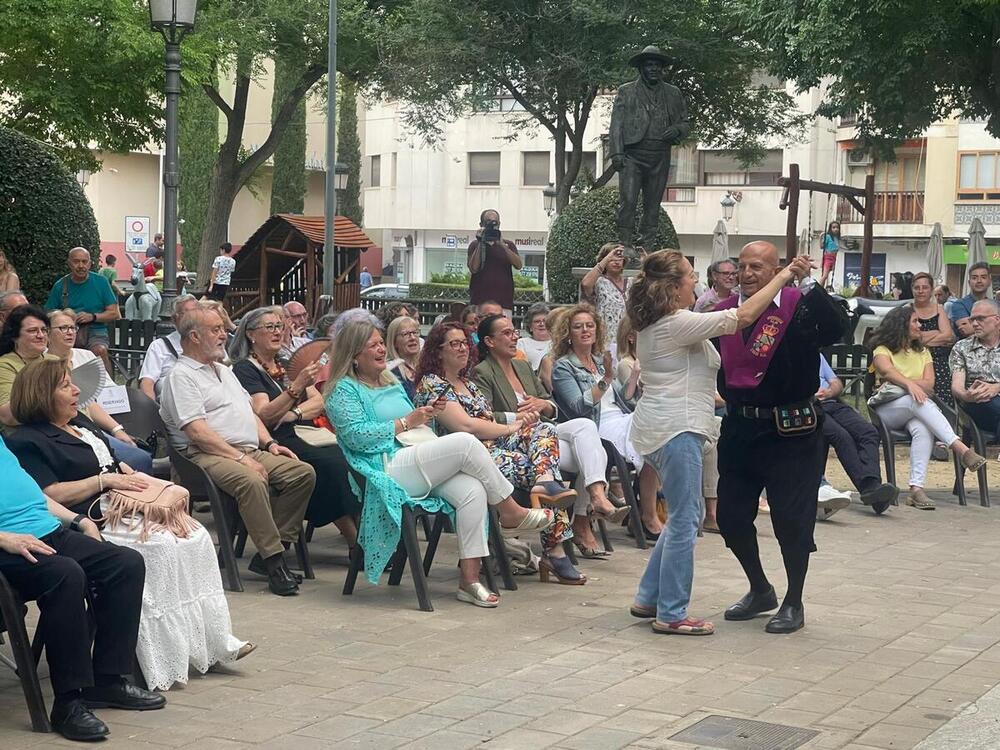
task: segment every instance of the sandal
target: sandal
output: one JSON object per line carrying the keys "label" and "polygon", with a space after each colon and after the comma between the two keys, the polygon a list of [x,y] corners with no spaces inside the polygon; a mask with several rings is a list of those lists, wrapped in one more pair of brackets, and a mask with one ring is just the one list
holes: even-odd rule
{"label": "sandal", "polygon": [[710,635],[714,633],[714,626],[711,622],[701,619],[695,619],[688,617],[683,620],[667,623],[662,623],[658,620],[654,620],[651,626],[654,633],[663,634],[669,634],[690,635],[697,636]]}
{"label": "sandal", "polygon": [[457,599],[462,602],[468,603],[478,607],[487,608],[495,608],[500,604],[500,599],[499,595],[492,592],[479,582],[475,582],[468,585],[467,587],[461,584],[457,592]]}
{"label": "sandal", "polygon": [[550,557],[544,554],[539,561],[539,573],[541,583],[548,583],[550,576],[554,576],[557,583],[567,585],[584,585],[587,581],[587,577],[576,569],[567,557]]}
{"label": "sandal", "polygon": [[629,611],[631,616],[642,619],[656,618],[656,607],[649,607],[633,603],[630,607]]}
{"label": "sandal", "polygon": [[972,472],[977,471],[987,463],[987,459],[977,453],[973,450],[969,449],[961,456],[961,463],[965,469]]}
{"label": "sandal", "polygon": [[611,553],[605,550],[595,547],[591,547],[587,546],[582,542],[575,538],[571,539],[573,544],[579,551],[581,556],[588,559],[606,559],[610,557]]}
{"label": "sandal", "polygon": [[571,507],[576,503],[577,493],[575,489],[568,488],[553,479],[536,484],[531,488],[530,497],[532,504],[542,505],[554,508],[566,509]]}
{"label": "sandal", "polygon": [[529,509],[519,525],[515,527],[507,527],[501,526],[501,534],[504,536],[517,536],[524,533],[539,531],[543,531],[553,524],[555,519],[554,512],[550,509]]}
{"label": "sandal", "polygon": [[235,660],[238,661],[254,652],[257,648],[256,644],[251,642],[247,642],[242,645],[238,651]]}
{"label": "sandal", "polygon": [[595,510],[591,511],[593,516],[604,520],[608,523],[616,524],[621,522],[630,514],[630,509],[627,505],[623,507],[617,507],[613,510],[609,512],[603,512]]}
{"label": "sandal", "polygon": [[716,521],[710,521],[706,520],[702,525],[702,528],[704,532],[716,534],[722,534],[718,526]]}

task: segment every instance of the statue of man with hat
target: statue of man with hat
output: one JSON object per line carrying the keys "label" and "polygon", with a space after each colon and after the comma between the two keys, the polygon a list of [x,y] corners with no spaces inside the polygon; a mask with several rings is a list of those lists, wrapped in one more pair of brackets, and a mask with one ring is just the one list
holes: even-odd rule
{"label": "statue of man with hat", "polygon": [[[671,146],[685,138],[691,132],[686,103],[678,88],[662,80],[664,68],[669,59],[658,47],[648,46],[630,58],[629,64],[639,69],[640,77],[619,87],[613,106],[610,127],[610,147],[612,164],[619,173],[620,202],[617,218],[619,238],[626,249],[626,258],[635,258],[634,244],[650,250],[657,232],[659,207],[668,178]],[[643,216],[637,243],[634,239],[635,214],[640,191],[643,197]]]}

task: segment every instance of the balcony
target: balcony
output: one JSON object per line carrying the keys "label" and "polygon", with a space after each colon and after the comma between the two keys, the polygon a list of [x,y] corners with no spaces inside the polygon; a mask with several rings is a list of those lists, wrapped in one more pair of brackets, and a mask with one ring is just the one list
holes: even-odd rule
{"label": "balcony", "polygon": [[[879,192],[875,194],[875,204],[874,223],[923,223],[924,209],[924,191],[899,191],[897,192]],[[846,198],[840,197],[838,201],[837,214],[837,220],[843,224],[858,224],[863,223],[864,217]]]}

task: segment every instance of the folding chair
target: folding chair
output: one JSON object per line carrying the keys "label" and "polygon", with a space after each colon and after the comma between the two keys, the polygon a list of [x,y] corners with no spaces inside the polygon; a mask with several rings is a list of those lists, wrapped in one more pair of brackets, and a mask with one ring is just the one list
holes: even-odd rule
{"label": "folding chair", "polygon": [[[956,407],[957,421],[963,441],[981,455],[985,457],[987,445],[996,445],[1000,440],[1000,435],[980,428],[965,409],[963,403],[955,399]],[[987,463],[977,471],[977,476],[980,500],[980,506],[985,507],[991,507],[987,475]],[[965,505],[965,495],[964,478],[966,470],[959,461],[957,465],[959,473],[957,484],[957,488],[961,505]]]}
{"label": "folding chair", "polygon": [[52,732],[37,672],[36,662],[26,628],[25,619],[27,608],[10,586],[4,576],[0,573],[0,643],[3,643],[3,633],[7,632],[13,654],[13,662],[4,655],[0,653],[0,661],[15,671],[19,678],[29,712],[33,731],[41,733]]}
{"label": "folding chair", "polygon": [[148,445],[153,451],[153,476],[169,480],[170,474],[170,459],[166,457],[157,458],[155,452],[160,440],[166,438],[167,432],[159,413],[159,406],[139,389],[134,387],[127,387],[130,411],[115,416],[128,434],[134,436]]}
{"label": "folding chair", "polygon": [[[634,469],[617,450],[611,441],[601,439],[602,444],[608,457],[608,481],[610,486],[610,478],[611,470],[615,469],[620,483],[625,494],[625,499],[630,509],[628,523],[638,549],[644,549],[648,548],[641,522],[641,511],[638,498],[638,478]],[[602,540],[604,544],[608,544],[606,529],[602,527]]]}

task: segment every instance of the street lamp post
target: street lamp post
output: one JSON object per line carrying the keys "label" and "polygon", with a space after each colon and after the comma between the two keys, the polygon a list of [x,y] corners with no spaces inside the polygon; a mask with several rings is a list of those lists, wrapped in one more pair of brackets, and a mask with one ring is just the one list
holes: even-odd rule
{"label": "street lamp post", "polygon": [[[546,245],[551,234],[553,223],[558,214],[558,191],[551,182],[542,191],[543,203],[543,207],[548,217],[548,229]],[[549,296],[548,292],[547,253],[546,251],[545,262],[546,266],[542,284],[543,288],[543,298],[547,300]]]}
{"label": "street lamp post", "polygon": [[163,288],[161,308],[161,319],[169,319],[172,313],[173,303],[177,293],[177,228],[179,172],[178,157],[178,104],[181,91],[181,57],[180,44],[185,34],[193,30],[197,8],[197,0],[149,0],[151,29],[161,33],[165,41],[165,134],[163,179],[164,193],[164,223]]}

